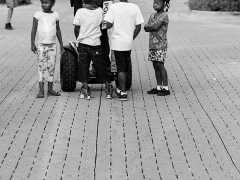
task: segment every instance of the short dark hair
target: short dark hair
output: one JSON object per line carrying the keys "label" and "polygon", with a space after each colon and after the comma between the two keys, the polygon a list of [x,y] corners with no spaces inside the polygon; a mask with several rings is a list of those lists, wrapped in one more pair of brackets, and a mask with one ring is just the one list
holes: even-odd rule
{"label": "short dark hair", "polygon": [[51,3],[55,3],[57,1],[55,0],[51,0]]}
{"label": "short dark hair", "polygon": [[96,0],[84,0],[82,1],[86,4],[91,4],[96,2]]}

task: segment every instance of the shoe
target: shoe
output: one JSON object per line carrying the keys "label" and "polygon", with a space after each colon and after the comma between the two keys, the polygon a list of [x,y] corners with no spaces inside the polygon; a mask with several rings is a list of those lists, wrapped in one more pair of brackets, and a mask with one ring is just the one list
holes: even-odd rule
{"label": "shoe", "polygon": [[44,82],[39,82],[39,92],[36,97],[37,98],[44,98]]}
{"label": "shoe", "polygon": [[122,93],[121,91],[116,99],[122,101],[127,101],[127,94],[122,94]]}
{"label": "shoe", "polygon": [[147,94],[156,94],[160,92],[161,90],[156,89],[158,88],[154,88],[149,91],[147,91]]}
{"label": "shoe", "polygon": [[170,95],[170,91],[165,89],[161,89],[160,92],[157,93],[158,96],[163,96]]}
{"label": "shoe", "polygon": [[53,91],[48,91],[47,94],[49,96],[60,96],[62,95],[58,92],[56,92],[52,90]]}
{"label": "shoe", "polygon": [[106,89],[105,87],[106,99],[111,99],[112,97],[113,91],[113,87],[114,86],[110,85],[110,89]]}
{"label": "shoe", "polygon": [[11,23],[6,23],[5,25],[5,29],[9,30],[13,30],[13,26],[12,28]]}
{"label": "shoe", "polygon": [[36,98],[44,98],[44,94],[38,93],[40,94],[37,94]]}
{"label": "shoe", "polygon": [[82,87],[81,90],[80,97],[81,99],[85,99],[90,100],[91,98],[91,92],[89,86],[88,89],[86,89]]}

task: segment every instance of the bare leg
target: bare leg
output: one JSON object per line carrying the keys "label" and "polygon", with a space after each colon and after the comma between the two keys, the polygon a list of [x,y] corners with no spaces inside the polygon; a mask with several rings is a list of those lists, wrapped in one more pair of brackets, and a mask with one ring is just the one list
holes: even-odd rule
{"label": "bare leg", "polygon": [[153,62],[153,66],[155,71],[156,81],[157,81],[157,85],[162,86],[163,80],[162,75],[160,71],[161,70],[160,67],[160,62]]}
{"label": "bare leg", "polygon": [[57,92],[56,93],[53,89],[53,82],[48,82],[48,95],[56,96],[60,96],[61,94]]}
{"label": "bare leg", "polygon": [[109,81],[106,81],[105,83],[105,87],[108,91],[110,89],[110,85]]}
{"label": "bare leg", "polygon": [[160,63],[159,68],[160,66],[160,71],[162,78],[163,82],[163,86],[168,86],[168,77],[167,72],[165,68],[164,63]]}
{"label": "bare leg", "polygon": [[10,23],[11,21],[11,20],[13,13],[14,8],[13,7],[9,7],[7,17],[7,23]]}
{"label": "bare leg", "polygon": [[105,84],[105,89],[106,97],[107,99],[111,99],[112,97],[112,95],[113,91],[112,86],[111,86],[109,81],[106,81]]}
{"label": "bare leg", "polygon": [[82,82],[83,86],[84,89],[88,90],[88,83],[86,82]]}
{"label": "bare leg", "polygon": [[170,95],[170,92],[168,88],[168,77],[167,72],[164,66],[164,63],[160,63],[160,70],[163,80],[163,89],[158,93],[156,94],[159,96],[163,96]]}
{"label": "bare leg", "polygon": [[118,77],[119,87],[118,88],[123,92],[127,91],[126,90],[125,88],[126,80],[126,73],[124,72],[118,72]]}
{"label": "bare leg", "polygon": [[37,94],[37,98],[44,98],[44,82],[39,82],[39,94]]}
{"label": "bare leg", "polygon": [[88,86],[88,82],[82,82],[83,85],[81,90],[80,97],[82,99],[86,99],[90,100],[91,99],[91,95],[90,88]]}

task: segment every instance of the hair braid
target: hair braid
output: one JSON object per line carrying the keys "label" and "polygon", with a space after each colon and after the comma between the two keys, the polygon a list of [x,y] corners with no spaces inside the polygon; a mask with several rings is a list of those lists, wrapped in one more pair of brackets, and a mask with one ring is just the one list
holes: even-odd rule
{"label": "hair braid", "polygon": [[166,7],[166,12],[168,12],[168,10],[170,7],[170,0],[164,0]]}

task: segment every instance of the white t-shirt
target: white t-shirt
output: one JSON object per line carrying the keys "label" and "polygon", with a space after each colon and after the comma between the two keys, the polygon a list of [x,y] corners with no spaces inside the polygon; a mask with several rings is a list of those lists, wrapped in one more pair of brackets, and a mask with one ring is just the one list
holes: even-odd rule
{"label": "white t-shirt", "polygon": [[133,36],[136,25],[138,25],[144,22],[144,20],[140,10],[138,6],[132,3],[120,2],[111,5],[107,13],[104,18],[104,20],[110,22],[108,23],[113,23],[113,30],[111,40],[111,49],[121,51],[127,51],[132,49],[133,40]]}
{"label": "white t-shirt", "polygon": [[47,13],[40,11],[39,11],[35,13],[34,16],[38,21],[37,34],[38,39],[38,43],[43,44],[52,44],[56,43],[56,22],[59,21],[59,17],[58,13],[54,11],[53,13]]}
{"label": "white t-shirt", "polygon": [[90,10],[85,8],[80,8],[82,9],[78,9],[74,18],[73,24],[76,26],[80,26],[80,30],[79,35],[77,38],[77,41],[83,44],[91,45],[92,46],[96,46],[101,44],[100,39],[101,34],[100,25],[102,23],[103,17],[103,10],[100,8],[98,8],[94,10]]}

